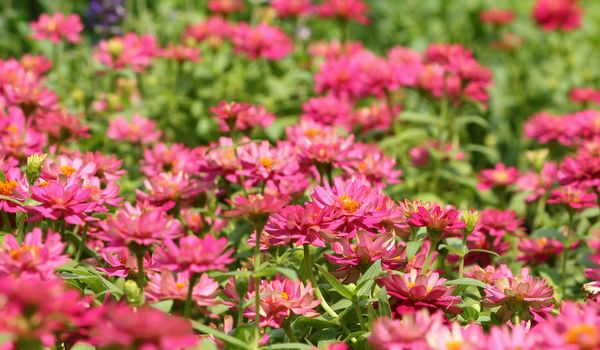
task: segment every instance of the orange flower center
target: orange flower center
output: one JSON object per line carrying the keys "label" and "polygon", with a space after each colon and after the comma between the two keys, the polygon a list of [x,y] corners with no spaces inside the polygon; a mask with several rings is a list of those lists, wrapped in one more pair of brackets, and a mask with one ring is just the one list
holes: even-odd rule
{"label": "orange flower center", "polygon": [[446,349],[449,350],[459,350],[462,348],[463,342],[459,340],[453,340],[446,343]]}
{"label": "orange flower center", "polygon": [[16,125],[14,124],[9,124],[6,128],[6,130],[10,133],[14,133],[18,132],[18,129]]}
{"label": "orange flower center", "polygon": [[305,135],[308,137],[312,137],[310,138],[317,136],[319,134],[319,130],[311,128],[305,131]]}
{"label": "orange flower center", "polygon": [[180,290],[184,289],[185,285],[183,282],[176,282],[175,285],[177,289],[177,290],[181,291]]}
{"label": "orange flower center", "polygon": [[353,213],[359,209],[361,205],[361,204],[350,197],[346,195],[342,195],[338,199],[342,206],[342,208],[348,212]]}
{"label": "orange flower center", "polygon": [[273,160],[270,158],[266,157],[264,158],[260,158],[259,162],[263,167],[268,169],[272,167],[273,163]]}
{"label": "orange flower center", "polygon": [[61,173],[68,177],[69,176],[71,176],[76,170],[76,169],[68,165],[64,165],[60,167],[60,169]]}
{"label": "orange flower center", "polygon": [[509,177],[508,173],[505,171],[495,171],[493,175],[494,180],[499,183],[504,183],[508,181],[508,177]]}
{"label": "orange flower center", "polygon": [[363,171],[367,169],[367,164],[363,161],[364,162],[360,162],[358,165],[359,170]]}
{"label": "orange flower center", "polygon": [[285,292],[282,291],[281,293],[281,297],[286,300],[289,300],[289,295]]}
{"label": "orange flower center", "polygon": [[548,241],[547,237],[543,237],[537,240],[538,247],[539,246],[540,247],[545,247],[547,245]]}
{"label": "orange flower center", "polygon": [[23,255],[29,252],[34,258],[38,255],[38,253],[39,247],[30,245],[22,245],[24,246],[20,247],[14,249],[10,251],[10,257],[14,260],[20,260],[22,255]]}
{"label": "orange flower center", "polygon": [[0,195],[8,196],[12,194],[14,189],[18,186],[17,182],[15,180],[11,180],[9,181],[5,181],[7,182],[0,181]]}
{"label": "orange flower center", "polygon": [[589,324],[581,324],[569,328],[565,335],[565,339],[567,343],[571,344],[575,344],[579,345],[580,349],[590,349],[594,348],[599,339],[600,335],[596,327]]}

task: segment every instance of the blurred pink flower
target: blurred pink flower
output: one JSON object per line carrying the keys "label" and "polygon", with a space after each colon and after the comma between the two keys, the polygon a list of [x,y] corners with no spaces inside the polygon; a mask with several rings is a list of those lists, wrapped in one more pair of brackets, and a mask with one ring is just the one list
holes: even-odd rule
{"label": "blurred pink flower", "polygon": [[208,0],[208,7],[210,11],[219,14],[226,15],[244,9],[244,0]]}
{"label": "blurred pink flower", "polygon": [[210,111],[217,120],[220,128],[222,132],[239,131],[243,131],[251,129],[254,127],[266,127],[273,123],[275,116],[267,111],[264,107],[257,105],[253,105],[244,103],[220,101],[217,107],[210,107]]}
{"label": "blurred pink flower", "polygon": [[311,0],[273,0],[271,3],[272,8],[276,11],[278,16],[282,18],[291,17],[305,16],[311,14],[313,9],[313,5]]}
{"label": "blurred pink flower", "polygon": [[551,238],[541,237],[542,238],[521,239],[518,244],[518,248],[521,254],[518,256],[518,260],[523,261],[533,266],[543,263],[551,259],[558,257],[563,250],[565,245],[559,241]]}
{"label": "blurred pink flower", "polygon": [[576,0],[537,0],[532,15],[534,19],[544,30],[549,31],[559,29],[563,31],[570,31],[579,28],[581,25],[582,10],[578,5]]}
{"label": "blurred pink flower", "polygon": [[598,206],[596,193],[592,192],[585,188],[571,185],[568,185],[559,187],[551,192],[550,198],[547,201],[547,203],[554,204],[562,204],[574,209],[581,210],[587,208],[595,208]]}
{"label": "blurred pink flower", "polygon": [[[175,277],[173,273],[167,271],[163,271],[159,273],[150,273],[149,280],[145,292],[146,296],[151,300],[155,301],[172,299],[177,300],[186,300],[189,287],[190,273],[186,272],[178,272]],[[217,297],[219,290],[219,284],[204,273],[198,279],[192,291],[192,300],[199,306],[209,306],[217,304]]]}
{"label": "blurred pink flower", "polygon": [[196,63],[200,62],[200,49],[184,45],[169,44],[167,47],[159,51],[159,56],[172,60],[179,62],[177,63],[190,62]]}
{"label": "blurred pink flower", "polygon": [[573,350],[580,349],[596,349],[600,347],[600,309],[596,306],[588,304],[579,304],[569,301],[565,301],[561,306],[559,315],[553,315],[539,320],[539,322],[532,331],[537,337],[541,348],[554,350],[563,349]]}
{"label": "blurred pink flower", "polygon": [[50,16],[47,14],[43,14],[38,18],[37,22],[32,22],[31,27],[34,32],[31,38],[38,40],[42,40],[46,39],[55,44],[59,43],[62,38],[72,43],[78,43],[80,40],[80,32],[84,29],[79,16],[73,14],[65,15],[59,12],[57,12]]}
{"label": "blurred pink flower", "polygon": [[421,310],[414,313],[408,313],[401,315],[401,319],[395,320],[384,318],[380,318],[376,320],[372,327],[371,334],[369,337],[369,342],[373,350],[412,350],[427,349],[426,336],[430,331],[438,329],[443,321],[442,314],[438,312],[431,315],[427,310]]}
{"label": "blurred pink flower", "polygon": [[268,60],[280,60],[286,57],[292,52],[294,47],[293,42],[284,31],[277,27],[262,23],[257,26],[253,27],[245,23],[240,23],[234,28],[233,33],[232,40],[236,52],[245,54],[249,58],[253,60],[258,58],[262,58]]}
{"label": "blurred pink flower", "polygon": [[509,186],[513,184],[517,181],[519,174],[518,170],[514,167],[507,167],[502,163],[497,163],[494,168],[490,169],[485,169],[480,172],[479,176],[479,180],[478,189],[483,190],[492,189],[492,188]]}
{"label": "blurred pink flower", "polygon": [[156,128],[156,122],[147,118],[137,115],[132,115],[130,122],[125,116],[118,117],[110,121],[106,136],[114,140],[132,142],[130,143],[149,144],[154,143],[160,139],[162,135],[162,132]]}
{"label": "blurred pink flower", "polygon": [[152,58],[158,54],[158,46],[156,40],[153,36],[145,34],[139,36],[134,33],[127,33],[126,35],[114,37],[108,40],[103,40],[99,42],[93,54],[93,58],[108,68],[117,70],[125,68],[129,68],[136,72],[140,72],[150,66]]}
{"label": "blurred pink flower", "polygon": [[366,13],[368,9],[367,5],[361,0],[326,0],[316,9],[319,16],[326,18],[335,18],[350,21],[355,21],[361,24],[367,24],[370,22],[366,16]]}
{"label": "blurred pink flower", "polygon": [[512,23],[515,18],[515,13],[512,11],[499,8],[490,8],[492,9],[485,10],[480,13],[480,20],[484,23],[491,24],[497,26],[501,26]]}
{"label": "blurred pink flower", "polygon": [[168,238],[164,240],[162,247],[158,249],[155,256],[156,260],[160,266],[171,271],[195,273],[201,273],[213,270],[227,270],[226,266],[234,261],[232,257],[233,249],[226,249],[228,242],[226,237],[215,239],[210,233],[201,238],[192,235],[188,235],[181,238],[176,242]]}

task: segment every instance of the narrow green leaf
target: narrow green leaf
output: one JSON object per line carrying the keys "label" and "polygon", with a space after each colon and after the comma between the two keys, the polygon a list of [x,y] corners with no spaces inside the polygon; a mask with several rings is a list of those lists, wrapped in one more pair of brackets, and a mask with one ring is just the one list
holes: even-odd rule
{"label": "narrow green leaf", "polygon": [[486,284],[476,279],[465,277],[457,279],[448,281],[445,282],[445,285],[450,286],[450,285],[467,286],[474,286],[482,288],[486,288]]}
{"label": "narrow green leaf", "polygon": [[257,274],[258,277],[269,277],[278,274],[278,273],[283,275],[293,280],[298,280],[298,275],[295,270],[287,268],[279,267],[266,267],[268,268],[261,269]]}
{"label": "narrow green leaf", "polygon": [[348,299],[352,299],[353,295],[351,291],[350,291],[343,285],[339,282],[337,278],[330,274],[325,268],[320,265],[316,265],[320,272],[327,281],[335,291],[337,291],[339,294]]}
{"label": "narrow green leaf", "polygon": [[371,265],[367,271],[358,279],[356,287],[354,291],[354,295],[361,296],[368,295],[374,282],[374,279],[378,277],[382,272],[381,260],[377,260],[376,262]]}
{"label": "narrow green leaf", "polygon": [[407,260],[411,260],[416,254],[418,252],[422,245],[423,241],[415,241],[411,242],[407,242],[406,245],[406,250]]}
{"label": "narrow green leaf", "polygon": [[391,308],[388,299],[387,291],[385,287],[384,287],[380,289],[378,296],[378,303],[379,315],[382,317],[391,317]]}
{"label": "narrow green leaf", "polygon": [[221,340],[229,344],[245,349],[249,349],[249,345],[239,340],[222,332],[192,320],[191,322],[194,329],[205,334],[209,334],[212,335],[216,338]]}
{"label": "narrow green leaf", "polygon": [[172,301],[174,300],[165,300],[157,302],[151,304],[151,306],[166,313],[169,313],[171,310],[174,302]]}
{"label": "narrow green leaf", "polygon": [[288,349],[307,350],[312,349],[314,348],[306,344],[298,343],[287,343],[285,344],[275,344],[263,347],[260,348],[263,350],[279,350]]}

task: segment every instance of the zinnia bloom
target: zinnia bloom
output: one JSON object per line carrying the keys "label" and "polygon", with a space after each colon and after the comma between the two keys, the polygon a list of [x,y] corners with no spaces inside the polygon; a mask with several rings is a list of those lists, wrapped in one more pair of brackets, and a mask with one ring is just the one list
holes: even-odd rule
{"label": "zinnia bloom", "polygon": [[537,1],[533,10],[533,18],[544,30],[551,31],[557,29],[565,31],[570,31],[580,27],[581,23],[582,10],[578,5],[576,0],[537,0]]}
{"label": "zinnia bloom", "polygon": [[80,40],[80,33],[83,29],[83,25],[79,17],[74,14],[65,15],[59,12],[58,12],[50,16],[44,13],[40,16],[37,22],[32,22],[31,27],[34,32],[32,38],[39,40],[47,39],[56,44],[63,38],[72,43],[78,43]]}
{"label": "zinnia bloom", "polygon": [[312,11],[313,6],[311,0],[271,0],[271,5],[276,12],[278,16],[283,18],[290,17],[296,17],[300,16],[309,15]]}
{"label": "zinnia bloom", "polygon": [[60,180],[47,182],[42,184],[30,187],[31,195],[31,199],[40,203],[35,206],[28,207],[33,215],[29,220],[34,221],[44,218],[55,220],[64,219],[67,223],[75,225],[84,225],[86,221],[94,220],[88,214],[98,205],[94,202],[90,202],[91,190],[80,186],[76,178],[70,178],[65,181]]}
{"label": "zinnia bloom", "polygon": [[370,20],[364,15],[367,11],[367,5],[361,0],[325,0],[318,8],[318,13],[321,17],[330,18],[337,18],[349,21],[355,21],[361,24],[368,24]]}
{"label": "zinnia bloom", "polygon": [[566,300],[561,306],[559,315],[555,315],[540,319],[538,325],[533,329],[533,333],[539,336],[540,347],[547,349],[567,349],[571,350],[580,349],[596,349],[600,347],[600,309],[596,306],[585,304],[576,304]]}
{"label": "zinnia bloom", "polygon": [[160,139],[162,134],[161,131],[156,129],[156,122],[147,118],[137,115],[133,115],[130,122],[124,117],[119,117],[110,121],[107,133],[108,137],[114,140],[121,141],[125,141],[133,143],[146,144],[154,143]]}
{"label": "zinnia bloom", "polygon": [[457,305],[461,303],[461,298],[452,295],[453,287],[444,286],[445,279],[440,277],[438,273],[430,271],[425,273],[419,272],[415,269],[411,269],[409,272],[401,274],[391,274],[386,277],[378,279],[378,283],[382,286],[386,288],[388,294],[391,298],[391,304],[393,313],[398,316],[407,313],[413,313],[421,309],[426,309],[432,312],[439,310],[453,314],[457,314],[461,312],[461,308]]}
{"label": "zinnia bloom", "polygon": [[186,271],[192,273],[200,273],[215,270],[226,270],[226,265],[234,261],[231,257],[232,249],[225,250],[229,240],[225,238],[215,239],[212,235],[208,234],[201,238],[191,235],[180,238],[177,243],[170,239],[165,239],[164,243],[164,248],[159,249],[156,254],[156,259],[163,267],[172,271]]}
{"label": "zinnia bloom", "polygon": [[524,261],[530,264],[540,264],[556,257],[563,251],[564,245],[559,241],[551,238],[543,237],[541,238],[523,239],[519,241],[518,248],[521,253],[518,258],[518,260]]}
{"label": "zinnia bloom", "polygon": [[[150,274],[148,284],[145,290],[146,296],[151,300],[164,300],[169,299],[182,300],[186,300],[189,287],[190,273],[186,272],[177,273],[175,277],[172,272],[164,271],[163,272]],[[199,306],[208,306],[217,304],[217,297],[219,290],[219,284],[203,273],[197,280],[192,291],[192,300]]]}
{"label": "zinnia bloom", "polygon": [[108,40],[100,41],[93,54],[94,59],[101,63],[108,68],[115,69],[131,68],[134,72],[140,72],[150,66],[152,58],[158,53],[158,46],[155,38],[149,35],[143,35],[139,36],[134,33],[128,33],[123,36],[114,37]]}
{"label": "zinnia bloom", "polygon": [[289,55],[293,49],[293,42],[280,28],[271,26],[267,24],[262,23],[255,27],[252,27],[245,23],[241,23],[234,29],[232,39],[236,51],[244,54],[251,59],[263,58],[269,60],[280,60]]}
{"label": "zinnia bloom", "polygon": [[478,189],[485,190],[502,186],[508,186],[513,184],[517,179],[519,174],[517,169],[513,167],[507,167],[502,163],[497,163],[494,168],[490,169],[485,169],[480,172],[479,176],[479,180]]}
{"label": "zinnia bloom", "polygon": [[218,106],[209,108],[212,114],[216,117],[221,130],[225,132],[234,131],[243,131],[248,130],[254,127],[268,127],[275,119],[274,115],[266,111],[264,107],[260,106],[243,103],[220,101]]}
{"label": "zinnia bloom", "polygon": [[382,350],[427,349],[426,336],[431,330],[437,329],[443,320],[441,312],[431,314],[426,310],[421,310],[414,313],[409,313],[401,315],[401,319],[395,320],[384,318],[377,319],[373,325],[369,339],[370,344],[374,350]]}

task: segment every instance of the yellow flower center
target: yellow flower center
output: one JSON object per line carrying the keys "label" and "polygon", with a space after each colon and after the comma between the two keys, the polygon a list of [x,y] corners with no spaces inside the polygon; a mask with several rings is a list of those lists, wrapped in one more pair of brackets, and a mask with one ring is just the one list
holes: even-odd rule
{"label": "yellow flower center", "polygon": [[38,250],[40,249],[36,246],[26,245],[21,246],[23,247],[16,248],[10,251],[9,256],[14,260],[20,260],[21,256],[29,252],[30,252],[34,259],[38,254]]}
{"label": "yellow flower center", "polygon": [[9,181],[5,181],[7,182],[0,181],[0,195],[8,196],[12,194],[14,189],[18,186],[17,182],[15,180],[11,180]]}
{"label": "yellow flower center", "polygon": [[545,247],[547,245],[548,241],[547,237],[543,237],[537,240],[538,247],[539,246],[540,247]]}
{"label": "yellow flower center", "polygon": [[446,343],[446,349],[449,350],[460,350],[462,347],[463,342],[459,340],[453,340]]}
{"label": "yellow flower center", "polygon": [[319,134],[319,130],[311,128],[305,131],[305,136],[313,138],[312,137],[318,136],[317,135]]}
{"label": "yellow flower center", "polygon": [[361,204],[350,197],[346,195],[342,195],[338,199],[342,206],[342,208],[348,212],[353,213],[359,209],[361,205]]}
{"label": "yellow flower center", "polygon": [[281,297],[286,300],[289,300],[289,295],[285,292],[282,291],[281,293]]}
{"label": "yellow flower center", "polygon": [[359,170],[363,171],[367,169],[367,164],[363,161],[364,162],[360,162],[358,165]]}
{"label": "yellow flower center", "polygon": [[71,176],[76,170],[76,169],[68,165],[64,165],[60,167],[60,169],[61,173],[68,177],[69,176]]}
{"label": "yellow flower center", "polygon": [[572,344],[578,344],[580,349],[593,349],[598,341],[600,336],[597,328],[589,324],[581,324],[569,328],[565,335],[565,339],[567,343]]}
{"label": "yellow flower center", "polygon": [[260,158],[259,162],[263,167],[268,169],[272,167],[273,163],[273,160],[270,158],[266,157],[264,158]]}
{"label": "yellow flower center", "polygon": [[182,282],[176,282],[175,285],[177,289],[177,290],[181,290],[185,288],[185,284]]}
{"label": "yellow flower center", "polygon": [[493,177],[496,182],[500,183],[504,183],[508,181],[508,177],[509,177],[508,173],[505,171],[496,171],[493,173]]}
{"label": "yellow flower center", "polygon": [[6,128],[6,130],[10,133],[14,133],[18,132],[18,129],[16,125],[14,124],[9,124]]}
{"label": "yellow flower center", "polygon": [[112,39],[108,41],[107,47],[108,51],[111,56],[116,57],[120,56],[120,55],[123,50],[123,43],[119,40],[115,39]]}

